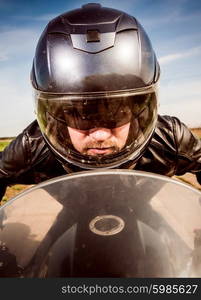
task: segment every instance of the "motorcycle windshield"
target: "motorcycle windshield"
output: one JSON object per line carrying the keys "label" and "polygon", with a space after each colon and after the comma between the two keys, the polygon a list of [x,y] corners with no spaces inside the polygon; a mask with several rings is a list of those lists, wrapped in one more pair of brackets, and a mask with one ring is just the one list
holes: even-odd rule
{"label": "motorcycle windshield", "polygon": [[127,170],[99,170],[97,171],[87,171],[55,178],[33,187],[18,195],[0,208],[0,277],[201,277],[201,192],[179,181],[165,177],[144,172]]}

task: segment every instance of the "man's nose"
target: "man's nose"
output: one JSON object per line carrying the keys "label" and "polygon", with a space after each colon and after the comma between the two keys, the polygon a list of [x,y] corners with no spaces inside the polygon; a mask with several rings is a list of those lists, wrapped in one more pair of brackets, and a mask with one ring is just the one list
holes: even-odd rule
{"label": "man's nose", "polygon": [[112,134],[111,129],[105,128],[94,128],[89,130],[89,136],[95,140],[98,141],[104,141],[111,137]]}

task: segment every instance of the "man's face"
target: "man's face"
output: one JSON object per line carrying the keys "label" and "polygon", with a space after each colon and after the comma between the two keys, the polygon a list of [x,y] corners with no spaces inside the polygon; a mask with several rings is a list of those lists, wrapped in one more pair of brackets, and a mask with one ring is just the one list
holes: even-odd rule
{"label": "man's face", "polygon": [[102,156],[111,154],[119,152],[125,145],[129,134],[130,122],[120,127],[111,129],[107,128],[94,128],[87,130],[81,130],[68,127],[68,129],[72,144],[77,151],[85,155],[98,156]]}

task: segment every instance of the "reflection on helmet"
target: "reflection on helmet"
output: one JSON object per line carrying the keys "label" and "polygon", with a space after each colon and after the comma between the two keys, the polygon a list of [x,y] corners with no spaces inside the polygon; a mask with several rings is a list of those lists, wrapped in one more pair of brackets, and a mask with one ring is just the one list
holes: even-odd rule
{"label": "reflection on helmet", "polygon": [[[154,131],[157,117],[157,90],[156,85],[159,78],[159,66],[147,34],[136,19],[121,11],[90,4],[59,16],[50,22],[42,34],[37,47],[32,70],[32,82],[35,92],[36,113],[39,125],[43,135],[50,148],[63,163],[71,163],[79,167],[90,169],[104,167],[117,167],[130,160],[134,162],[142,153],[147,145]],[[120,128],[126,124],[129,124],[129,132],[125,137],[125,141],[112,152],[96,155],[87,154],[76,147],[69,132],[70,128],[83,131],[87,137],[87,130],[99,128],[113,129]],[[108,145],[112,142],[112,138],[108,139]],[[106,148],[105,146],[100,144],[99,148]]]}

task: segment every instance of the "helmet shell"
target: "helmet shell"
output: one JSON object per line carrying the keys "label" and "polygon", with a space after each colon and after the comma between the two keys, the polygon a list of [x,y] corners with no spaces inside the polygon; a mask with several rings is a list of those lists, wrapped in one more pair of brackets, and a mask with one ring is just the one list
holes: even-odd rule
{"label": "helmet shell", "polygon": [[138,21],[133,17],[119,10],[103,7],[98,4],[88,4],[79,9],[73,10],[63,14],[50,21],[42,34],[37,46],[33,64],[33,68],[31,73],[32,83],[35,89],[45,92],[58,93],[73,93],[114,91],[123,90],[131,90],[148,86],[156,82],[159,76],[159,67],[150,41],[146,33]]}

